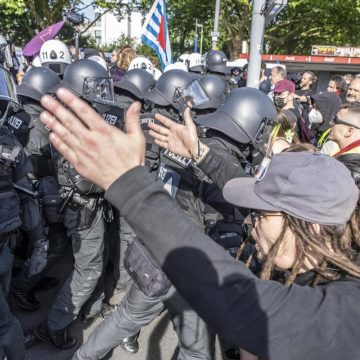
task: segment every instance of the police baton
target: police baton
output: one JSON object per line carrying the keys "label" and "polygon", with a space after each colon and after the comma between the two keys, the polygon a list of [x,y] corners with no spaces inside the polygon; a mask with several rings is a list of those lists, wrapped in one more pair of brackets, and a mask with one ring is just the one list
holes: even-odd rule
{"label": "police baton", "polygon": [[35,199],[38,199],[40,197],[40,193],[39,192],[17,184],[13,184],[15,190],[26,195],[30,196]]}

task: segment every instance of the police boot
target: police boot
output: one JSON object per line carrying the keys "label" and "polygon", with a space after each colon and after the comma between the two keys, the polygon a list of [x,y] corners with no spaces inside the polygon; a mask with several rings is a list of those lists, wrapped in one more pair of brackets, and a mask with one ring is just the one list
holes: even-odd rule
{"label": "police boot", "polygon": [[121,348],[128,352],[133,354],[137,353],[139,349],[139,345],[137,340],[139,333],[136,334],[130,337],[120,340],[120,344]]}
{"label": "police boot", "polygon": [[239,347],[235,347],[230,349],[229,349],[225,351],[225,359],[230,360],[241,360],[240,354],[240,350]]}
{"label": "police boot", "polygon": [[66,329],[58,331],[53,331],[49,330],[47,324],[43,322],[35,331],[35,335],[38,339],[47,343],[51,346],[56,350],[67,350],[71,348],[76,345],[76,338],[71,336]]}

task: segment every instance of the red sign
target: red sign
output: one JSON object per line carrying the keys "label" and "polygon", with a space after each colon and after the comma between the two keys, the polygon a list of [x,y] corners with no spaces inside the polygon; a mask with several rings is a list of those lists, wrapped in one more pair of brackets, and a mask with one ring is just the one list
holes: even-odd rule
{"label": "red sign", "polygon": [[[274,62],[279,61],[279,62],[310,63],[321,63],[342,64],[349,64],[360,65],[360,58],[341,57],[321,56],[315,56],[293,55],[262,55],[262,60],[266,62]],[[250,54],[240,54],[239,57],[241,59],[248,59]]]}

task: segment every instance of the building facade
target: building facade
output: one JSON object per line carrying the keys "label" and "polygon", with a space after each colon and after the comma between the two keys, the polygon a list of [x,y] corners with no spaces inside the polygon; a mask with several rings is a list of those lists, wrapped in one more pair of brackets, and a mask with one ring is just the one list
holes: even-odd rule
{"label": "building facade", "polygon": [[[97,45],[100,46],[106,45],[114,42],[119,39],[122,35],[124,36],[133,38],[136,44],[140,43],[142,24],[142,16],[139,10],[133,9],[130,15],[126,15],[120,22],[115,15],[110,12],[104,13],[86,33],[92,35],[95,39]],[[103,9],[95,9],[95,19],[102,13]]]}

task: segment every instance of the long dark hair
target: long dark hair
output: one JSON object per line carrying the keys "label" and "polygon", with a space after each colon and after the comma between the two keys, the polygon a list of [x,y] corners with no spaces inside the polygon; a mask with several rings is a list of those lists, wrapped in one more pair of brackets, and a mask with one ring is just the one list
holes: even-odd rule
{"label": "long dark hair", "polygon": [[[278,253],[280,246],[284,239],[287,227],[294,233],[296,246],[298,253],[297,260],[290,272],[290,275],[287,277],[286,284],[292,284],[300,270],[303,266],[306,258],[311,263],[314,272],[324,278],[331,280],[337,280],[340,276],[339,272],[333,271],[329,266],[334,266],[338,269],[353,276],[360,278],[360,267],[356,265],[353,261],[357,253],[354,249],[353,243],[360,245],[359,236],[358,213],[354,212],[349,222],[345,225],[319,225],[319,231],[314,231],[314,224],[294,217],[284,213],[284,222],[282,230],[278,238],[270,250],[263,264],[260,276],[261,279],[271,279],[275,264],[275,259]],[[323,262],[319,265],[312,257],[315,253],[323,257]]]}

